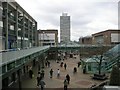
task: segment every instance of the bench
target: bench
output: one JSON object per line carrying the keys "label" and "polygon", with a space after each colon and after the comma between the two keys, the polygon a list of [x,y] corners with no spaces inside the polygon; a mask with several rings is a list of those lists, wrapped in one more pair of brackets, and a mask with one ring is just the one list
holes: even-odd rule
{"label": "bench", "polygon": [[91,75],[92,79],[103,80],[107,79],[109,77],[104,74],[94,74],[92,77]]}

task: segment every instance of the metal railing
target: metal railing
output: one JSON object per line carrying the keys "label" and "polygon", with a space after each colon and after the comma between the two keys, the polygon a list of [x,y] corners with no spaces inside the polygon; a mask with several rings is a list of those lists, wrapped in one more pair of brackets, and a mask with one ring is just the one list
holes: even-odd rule
{"label": "metal railing", "polygon": [[[42,46],[44,47],[38,47],[26,49],[20,50],[15,51],[5,52],[0,53],[2,58],[1,62],[2,61],[2,63],[0,63],[1,64],[5,64],[19,59],[27,56],[32,54],[45,50],[47,50],[51,47],[47,46]],[[0,57],[0,59],[1,59],[1,58]]]}

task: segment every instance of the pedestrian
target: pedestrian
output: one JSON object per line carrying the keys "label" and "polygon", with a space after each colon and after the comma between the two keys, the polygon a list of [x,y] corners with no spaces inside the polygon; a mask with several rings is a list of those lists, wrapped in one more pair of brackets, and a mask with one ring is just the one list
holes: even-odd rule
{"label": "pedestrian", "polygon": [[66,71],[67,64],[65,62],[64,67]]}
{"label": "pedestrian", "polygon": [[68,84],[68,82],[66,78],[64,81],[64,90],[67,90]]}
{"label": "pedestrian", "polygon": [[38,88],[40,81],[40,79],[39,74],[36,79],[37,79],[37,86]]}
{"label": "pedestrian", "polygon": [[63,66],[63,60],[60,65],[62,68]]}
{"label": "pedestrian", "polygon": [[70,81],[70,77],[68,73],[66,76],[66,78],[68,82],[68,85]]}
{"label": "pedestrian", "polygon": [[77,68],[75,66],[73,72],[76,73],[77,72]]}
{"label": "pedestrian", "polygon": [[57,78],[61,77],[60,76],[60,70],[58,68],[57,73]]}
{"label": "pedestrian", "polygon": [[39,70],[38,73],[39,78],[41,74]]}
{"label": "pedestrian", "polygon": [[29,72],[29,76],[32,80],[33,74],[33,72],[30,68]]}
{"label": "pedestrian", "polygon": [[44,89],[46,86],[45,82],[42,80],[40,82],[41,90],[45,90]]}
{"label": "pedestrian", "polygon": [[81,64],[81,62],[78,62],[78,69]]}
{"label": "pedestrian", "polygon": [[51,68],[50,73],[50,78],[52,78],[53,74],[53,70]]}
{"label": "pedestrian", "polygon": [[50,67],[50,62],[48,60],[48,67]]}
{"label": "pedestrian", "polygon": [[86,65],[84,65],[83,70],[83,74],[87,73],[86,72]]}
{"label": "pedestrian", "polygon": [[41,70],[41,77],[44,78],[44,74],[45,74],[44,70]]}
{"label": "pedestrian", "polygon": [[47,68],[48,65],[48,62],[46,60],[45,64]]}

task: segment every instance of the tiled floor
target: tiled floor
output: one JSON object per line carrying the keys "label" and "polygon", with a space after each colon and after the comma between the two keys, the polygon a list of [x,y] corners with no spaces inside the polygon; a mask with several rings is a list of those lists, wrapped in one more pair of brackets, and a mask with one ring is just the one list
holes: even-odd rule
{"label": "tiled floor", "polygon": [[[62,89],[64,85],[63,84],[64,80],[66,75],[69,74],[71,79],[68,88],[88,88],[90,87],[94,84],[98,84],[102,81],[93,80],[91,79],[90,74],[84,74],[82,73],[82,69],[79,67],[77,71],[78,71],[75,75],[73,72],[73,68],[76,67],[77,67],[77,63],[79,60],[79,56],[76,57],[78,58],[74,59],[70,58],[66,60],[63,60],[65,61],[63,62],[67,64],[67,68],[65,71],[64,67],[60,67],[60,63],[56,63],[55,61],[50,61],[51,65],[50,67],[45,67],[45,76],[44,80],[46,84],[46,88],[59,88],[59,90],[62,90],[61,87]],[[34,73],[34,78],[30,79],[28,76],[24,77],[24,79],[22,81],[22,88],[39,88],[36,85],[37,69],[38,71],[37,64],[36,67],[33,69]],[[50,78],[49,72],[51,68],[54,70],[53,74],[53,78]],[[57,71],[58,67],[60,70],[60,78],[57,78]]]}

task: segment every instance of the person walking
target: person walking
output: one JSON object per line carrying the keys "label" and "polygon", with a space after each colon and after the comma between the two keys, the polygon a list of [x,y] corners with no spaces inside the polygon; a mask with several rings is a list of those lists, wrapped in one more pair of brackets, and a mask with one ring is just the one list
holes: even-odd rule
{"label": "person walking", "polygon": [[41,75],[40,75],[43,79],[44,77],[45,71],[43,70],[41,70]]}
{"label": "person walking", "polygon": [[40,81],[40,79],[39,74],[36,79],[37,79],[37,86],[38,88]]}
{"label": "person walking", "polygon": [[75,67],[74,66],[73,73],[76,73],[77,72],[77,68]]}
{"label": "person walking", "polygon": [[66,78],[68,82],[68,85],[70,81],[70,77],[68,73],[66,76]]}
{"label": "person walking", "polygon": [[60,76],[60,70],[58,68],[57,73],[57,78],[61,77]]}
{"label": "person walking", "polygon": [[67,90],[68,84],[68,82],[66,78],[64,81],[64,90]]}
{"label": "person walking", "polygon": [[67,64],[65,62],[64,67],[66,71]]}
{"label": "person walking", "polygon": [[48,67],[50,67],[50,62],[48,60]]}
{"label": "person walking", "polygon": [[81,62],[78,62],[78,69],[81,64]]}
{"label": "person walking", "polygon": [[87,73],[86,72],[86,65],[84,65],[83,70],[83,74]]}
{"label": "person walking", "polygon": [[45,90],[44,89],[46,86],[46,84],[43,80],[43,78],[40,82],[41,90]]}
{"label": "person walking", "polygon": [[32,80],[33,74],[33,72],[30,68],[29,72],[29,76]]}
{"label": "person walking", "polygon": [[50,78],[52,78],[53,74],[53,70],[51,68],[50,73]]}
{"label": "person walking", "polygon": [[62,68],[63,66],[63,60],[60,65]]}
{"label": "person walking", "polygon": [[45,64],[46,67],[48,67],[48,61],[46,61]]}

